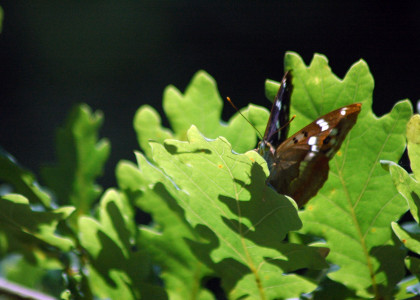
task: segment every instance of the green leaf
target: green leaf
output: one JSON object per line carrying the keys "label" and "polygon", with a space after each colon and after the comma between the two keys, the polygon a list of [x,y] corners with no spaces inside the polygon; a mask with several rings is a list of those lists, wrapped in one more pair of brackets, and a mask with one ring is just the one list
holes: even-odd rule
{"label": "green leaf", "polygon": [[419,206],[420,208],[420,185],[418,181],[412,176],[406,172],[403,168],[392,162],[388,161],[382,161],[383,167],[389,171],[394,184],[400,194],[407,200],[410,210],[411,214],[418,224],[419,223],[420,215]]}
{"label": "green leaf", "polygon": [[[420,268],[420,259],[416,257],[408,257],[405,259],[405,263],[407,268],[415,277],[411,278],[409,277],[405,280],[399,284],[401,297],[397,298],[398,299],[407,299],[410,297],[408,296],[414,297],[414,295],[418,295],[419,294],[419,290]],[[404,291],[407,296],[403,297],[404,295]]]}
{"label": "green leaf", "polygon": [[361,299],[355,295],[354,291],[349,289],[345,286],[335,281],[330,280],[327,276],[322,283],[321,281],[320,287],[313,293],[313,300],[327,300],[344,299],[348,300],[353,299]]}
{"label": "green leaf", "polygon": [[175,185],[178,192],[174,198],[188,221],[206,243],[190,242],[195,254],[221,277],[223,286],[230,299],[246,297],[250,299],[266,299],[296,297],[312,290],[317,286],[301,276],[287,273],[302,268],[313,268],[317,269],[326,267],[319,248],[290,244],[281,242],[289,231],[299,229],[301,225],[294,202],[266,187],[265,182],[268,172],[266,163],[254,150],[241,155],[233,153],[231,146],[225,138],[221,137],[213,141],[204,138],[198,131],[193,125],[187,135],[188,142],[166,140],[164,146],[152,142],[153,159]]}
{"label": "green leaf", "polygon": [[151,107],[147,105],[142,105],[138,110],[135,115],[133,123],[134,128],[136,132],[138,141],[141,148],[145,152],[148,157],[151,157],[149,142],[151,140],[161,143],[166,139],[174,137],[170,130],[162,127],[161,124],[161,119],[158,113]]}
{"label": "green leaf", "polygon": [[412,215],[418,224],[419,223],[420,217],[420,213],[419,209],[420,205],[420,184],[418,181],[420,174],[420,115],[414,115],[407,124],[407,146],[411,167],[413,171],[413,175],[408,174],[405,170],[396,164],[390,161],[383,161],[382,164],[384,168],[390,172],[394,184],[398,191],[407,201]]}
{"label": "green leaf", "polygon": [[28,199],[20,195],[14,194],[11,194],[0,197],[0,229],[7,234],[10,244],[14,240],[18,240],[22,245],[22,249],[31,247],[36,248],[41,248],[49,245],[57,248],[63,251],[68,251],[74,247],[73,241],[67,238],[59,236],[56,233],[58,223],[63,220],[69,217],[74,210],[74,207],[64,207],[48,212],[39,212],[31,209]]}
{"label": "green leaf", "polygon": [[409,232],[405,230],[399,225],[395,222],[392,222],[392,228],[397,236],[406,247],[410,250],[418,254],[420,254],[420,234],[412,233]]}
{"label": "green leaf", "polygon": [[415,275],[419,280],[420,276],[420,259],[415,257],[407,257],[405,261],[407,267],[413,275]]}
{"label": "green leaf", "polygon": [[199,241],[199,238],[176,207],[175,201],[172,195],[176,195],[180,193],[166,177],[154,166],[149,163],[142,154],[136,153],[139,167],[127,162],[121,162],[117,167],[117,180],[120,187],[139,208],[153,216],[154,227],[142,226],[139,241],[140,247],[146,250],[152,258],[153,262],[162,268],[161,276],[165,284],[165,288],[171,300],[182,299],[213,299],[209,292],[201,287],[202,282],[204,277],[210,275],[211,271],[193,255],[188,245],[187,240]]}
{"label": "green leaf", "polygon": [[373,79],[365,62],[361,60],[353,65],[342,81],[331,72],[326,57],[316,54],[308,68],[296,53],[287,53],[285,59],[286,70],[292,70],[294,90],[292,96],[292,106],[291,113],[297,116],[291,124],[291,134],[324,114],[345,105],[358,102],[363,104],[357,123],[349,134],[338,152],[330,163],[330,175],[325,185],[309,203],[301,214],[303,225],[302,232],[316,235],[326,240],[327,245],[331,250],[327,260],[339,267],[337,271],[329,273],[327,277],[355,290],[359,297],[379,297],[392,294],[393,287],[405,275],[402,260],[404,254],[393,241],[390,223],[397,220],[407,210],[405,202],[398,194],[386,172],[379,165],[380,159],[399,160],[405,148],[405,126],[413,111],[409,101],[402,101],[396,104],[391,113],[379,118],[374,115],[371,109],[373,85]]}
{"label": "green leaf", "polygon": [[0,179],[10,184],[14,187],[14,192],[21,194],[27,198],[31,203],[36,204],[41,204],[45,207],[50,207],[51,198],[42,190],[36,181],[35,177],[33,174],[19,166],[19,165],[12,156],[0,148]]}
{"label": "green leaf", "polygon": [[276,81],[268,79],[265,82],[265,94],[266,98],[272,102],[273,102],[278,92],[280,83]]}
{"label": "green leaf", "polygon": [[78,215],[87,214],[92,204],[99,196],[101,192],[101,187],[95,184],[96,178],[102,173],[104,165],[109,156],[110,150],[110,146],[107,140],[103,139],[98,142],[98,132],[103,120],[101,112],[96,112],[92,114],[90,108],[86,105],[78,105],[73,108],[64,126],[57,131],[56,141],[57,163],[55,166],[44,168],[42,174],[49,187],[55,192],[60,204],[70,204],[76,206]]}
{"label": "green leaf", "polygon": [[[420,115],[416,113],[410,120],[407,125],[407,147],[408,153],[410,160],[410,165],[417,182],[420,180]],[[419,193],[416,195],[420,195]]]}
{"label": "green leaf", "polygon": [[14,259],[8,259],[2,262],[2,268],[7,279],[15,283],[17,283],[33,289],[36,288],[40,288],[40,284],[42,279],[46,274],[46,270],[37,265],[32,264],[27,262],[24,258],[20,257]]}
{"label": "green leaf", "polygon": [[399,291],[394,295],[395,299],[406,299],[404,300],[410,299],[414,300],[416,295],[415,292],[414,294],[415,288],[413,288],[417,285],[418,287],[419,282],[418,278],[411,276],[407,278],[406,278],[401,282],[398,285]]}
{"label": "green leaf", "polygon": [[86,251],[89,257],[89,262],[87,266],[89,273],[88,279],[90,288],[95,295],[102,298],[121,299],[141,299],[139,298],[150,299],[151,295],[156,299],[167,299],[162,289],[147,282],[147,279],[150,274],[150,267],[147,255],[138,247],[137,238],[137,230],[135,226],[133,211],[127,200],[115,190],[108,190],[103,196],[100,203],[99,212],[99,221],[87,216],[83,216],[79,218],[79,237],[81,245]]}
{"label": "green leaf", "polygon": [[[172,128],[173,133],[168,129],[162,127],[160,118],[156,111],[148,106],[143,106],[137,111],[134,122],[134,126],[140,146],[149,158],[151,153],[148,144],[149,140],[160,142],[172,136],[177,139],[181,140],[185,140],[187,131],[193,123],[206,137],[213,138],[220,136],[224,136],[231,142],[235,151],[242,153],[255,147],[257,141],[255,129],[247,123],[245,119],[237,113],[231,118],[227,124],[220,122],[223,105],[223,101],[220,96],[214,79],[204,71],[199,71],[194,76],[183,95],[176,87],[169,86],[165,89],[163,99],[163,108],[168,118]],[[255,105],[250,105],[248,108],[241,110],[242,114],[249,119],[257,128],[263,132],[268,118],[268,111]]]}
{"label": "green leaf", "polygon": [[[4,276],[8,281],[22,285],[31,289],[52,295],[58,295],[65,287],[61,273],[63,266],[57,263],[58,259],[50,259],[44,255],[34,263],[27,260],[24,256],[13,254],[2,260],[0,266],[3,278]],[[38,299],[43,299],[40,294]]]}

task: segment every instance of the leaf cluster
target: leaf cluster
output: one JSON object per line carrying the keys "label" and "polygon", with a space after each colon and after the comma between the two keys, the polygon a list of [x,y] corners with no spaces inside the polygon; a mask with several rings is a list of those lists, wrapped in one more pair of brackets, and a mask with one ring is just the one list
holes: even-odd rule
{"label": "leaf cluster", "polygon": [[[238,112],[227,122],[220,121],[223,103],[214,80],[202,70],[193,77],[184,94],[171,85],[164,90],[163,107],[171,128],[163,128],[158,112],[149,106],[141,106],[136,113],[133,124],[141,151],[135,151],[136,163],[121,159],[116,168],[117,186],[104,191],[96,182],[110,153],[110,143],[105,139],[98,139],[103,118],[100,112],[93,113],[85,104],[76,106],[56,135],[56,163],[43,169],[39,180],[4,151],[0,151],[0,178],[3,182],[0,201],[0,248],[2,276],[26,286],[66,299],[285,299],[292,298],[313,299],[405,299],[416,295],[414,286],[419,283],[420,265],[419,205],[420,201],[420,117],[413,115],[409,100],[397,102],[391,112],[379,118],[372,111],[373,78],[364,60],[357,61],[342,80],[333,74],[324,55],[315,55],[308,67],[296,53],[288,52],[285,57],[285,69],[293,72],[292,114],[297,115],[291,126],[292,133],[329,111],[359,101],[363,106],[357,123],[330,164],[329,180],[303,210],[298,210],[292,198],[278,194],[265,184],[269,172],[265,160],[253,150],[257,142],[256,132]],[[264,131],[269,114],[266,108],[250,105],[240,111],[260,132]],[[406,147],[406,128],[412,175],[397,165]],[[273,100],[279,83],[268,79],[265,94]],[[412,223],[398,221],[409,210],[413,218]],[[216,279],[220,281],[220,287],[209,286]],[[139,220],[139,216],[149,215],[150,221]],[[63,279],[49,280],[58,274]]]}

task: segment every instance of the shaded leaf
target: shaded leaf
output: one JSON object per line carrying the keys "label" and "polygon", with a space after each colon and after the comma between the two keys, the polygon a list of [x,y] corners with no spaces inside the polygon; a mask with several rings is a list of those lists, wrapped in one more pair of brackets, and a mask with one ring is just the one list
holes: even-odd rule
{"label": "shaded leaf", "polygon": [[20,195],[14,194],[11,194],[0,197],[0,229],[4,231],[7,235],[10,243],[15,239],[19,240],[24,246],[21,247],[44,247],[48,245],[55,247],[63,251],[68,251],[74,247],[73,241],[67,238],[59,236],[55,233],[59,222],[69,217],[74,210],[74,207],[64,207],[48,212],[40,212],[32,210],[27,199]]}
{"label": "shaded leaf", "polygon": [[101,188],[95,184],[95,180],[102,172],[105,163],[108,158],[110,150],[110,146],[107,140],[103,139],[98,142],[98,131],[102,123],[102,113],[98,112],[92,114],[88,105],[78,105],[73,108],[64,126],[57,131],[56,140],[56,148],[57,162],[55,166],[47,167],[42,170],[42,174],[49,187],[54,191],[61,205],[70,204],[76,206],[79,214],[84,214],[88,213],[92,203],[98,198],[101,192]]}
{"label": "shaded leaf", "polygon": [[327,300],[344,299],[348,300],[353,299],[361,299],[355,295],[354,291],[339,283],[331,280],[327,277],[323,282],[321,282],[320,286],[313,294],[313,300]]}
{"label": "shaded leaf", "polygon": [[23,256],[15,255],[11,255],[7,259],[2,260],[1,267],[3,275],[11,282],[20,284],[33,290],[40,291],[52,295],[57,295],[65,288],[62,276],[61,275],[62,266],[59,265],[56,260],[47,259],[44,255],[41,259],[37,260],[37,264],[29,263]]}
{"label": "shaded leaf", "polygon": [[415,257],[407,257],[405,261],[407,267],[413,275],[415,275],[419,280],[420,278],[420,259]]}
{"label": "shaded leaf", "polygon": [[134,222],[133,212],[127,200],[115,190],[108,190],[101,200],[99,210],[99,221],[87,216],[83,216],[79,218],[79,237],[81,245],[87,252],[89,256],[89,262],[87,266],[89,273],[89,285],[93,293],[97,296],[102,298],[121,299],[139,299],[142,297],[149,300],[153,295],[153,299],[166,299],[165,294],[161,288],[148,283],[147,279],[150,273],[150,267],[148,257],[137,245],[137,234]]}
{"label": "shaded leaf", "polygon": [[51,202],[50,198],[40,187],[36,181],[35,176],[30,172],[21,167],[12,156],[0,148],[0,179],[10,184],[14,187],[14,192],[21,194],[27,198],[31,203],[36,204],[41,204],[45,207],[49,207]]}
{"label": "shaded leaf", "polygon": [[193,255],[186,241],[191,240],[199,241],[199,237],[195,234],[193,230],[177,207],[174,198],[181,192],[176,190],[172,183],[155,167],[148,162],[142,154],[136,153],[139,167],[127,162],[120,162],[117,168],[117,178],[119,186],[139,208],[146,212],[150,213],[153,218],[154,227],[142,226],[139,241],[139,245],[142,249],[146,249],[154,262],[162,268],[161,275],[170,299],[213,299],[209,292],[201,286],[203,278],[211,274],[210,270]]}

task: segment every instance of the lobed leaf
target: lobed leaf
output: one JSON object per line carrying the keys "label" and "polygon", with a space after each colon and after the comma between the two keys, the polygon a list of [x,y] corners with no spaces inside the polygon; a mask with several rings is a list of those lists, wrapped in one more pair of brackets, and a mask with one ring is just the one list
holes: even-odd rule
{"label": "lobed leaf", "polygon": [[418,182],[420,179],[420,114],[415,114],[410,120],[407,125],[407,147],[408,153],[410,160],[410,165],[413,172],[414,177]]}
{"label": "lobed leaf", "polygon": [[[394,184],[398,191],[406,200],[410,209],[411,214],[417,223],[416,227],[418,230],[419,218],[420,194],[420,184],[418,180],[420,172],[420,141],[419,137],[420,133],[420,115],[414,115],[407,124],[407,149],[413,174],[408,174],[403,168],[392,162],[384,160],[383,165],[390,173]],[[408,249],[417,254],[420,254],[420,235],[409,231],[403,228],[395,222],[392,223],[392,228],[394,232],[400,240]],[[420,260],[415,257],[407,257],[405,261],[407,267],[419,280]]]}
{"label": "lobed leaf", "polygon": [[30,172],[21,167],[11,155],[4,151],[5,150],[0,149],[0,179],[12,185],[15,193],[18,193],[26,197],[31,203],[36,204],[40,204],[47,208],[50,207],[51,200],[48,194],[44,192],[38,184],[34,175]]}
{"label": "lobed leaf", "polygon": [[28,199],[21,195],[15,194],[11,194],[0,197],[0,228],[7,236],[8,243],[12,245],[16,243],[22,243],[20,250],[26,249],[31,246],[33,252],[35,248],[42,248],[48,245],[59,249],[62,251],[68,251],[74,247],[74,243],[71,239],[59,236],[55,233],[59,222],[69,217],[74,210],[74,207],[64,207],[48,212],[41,212],[33,210],[30,206]]}
{"label": "lobed leaf", "polygon": [[[226,124],[220,120],[223,106],[223,101],[220,96],[214,79],[204,71],[199,71],[194,76],[183,95],[176,87],[169,86],[165,89],[163,99],[163,108],[166,115],[172,128],[173,134],[169,129],[162,127],[160,118],[157,112],[149,106],[144,106],[140,107],[136,114],[134,121],[134,126],[140,146],[148,157],[151,157],[151,150],[148,144],[150,140],[161,143],[166,138],[173,137],[179,140],[185,140],[187,131],[193,123],[206,136],[210,138],[216,138],[219,136],[224,136],[232,143],[234,150],[240,153],[244,152],[255,147],[257,141],[255,129],[247,123],[245,119],[237,113]],[[242,114],[249,118],[253,125],[263,132],[268,118],[268,111],[255,105],[250,105],[248,108],[241,110]]]}
{"label": "lobed leaf", "polygon": [[149,163],[142,154],[136,153],[139,167],[127,162],[121,162],[117,168],[117,178],[119,186],[135,205],[151,215],[153,219],[154,226],[140,226],[141,234],[139,240],[139,247],[146,250],[157,265],[162,269],[161,276],[165,284],[165,288],[168,293],[169,299],[214,299],[211,294],[201,286],[205,276],[209,276],[212,272],[194,256],[188,245],[187,240],[199,241],[199,238],[176,207],[176,203],[174,199],[179,193],[161,171]]}
{"label": "lobed leaf", "polygon": [[63,205],[68,204],[74,205],[77,209],[79,214],[87,214],[92,204],[99,196],[101,192],[101,187],[95,184],[95,180],[102,172],[105,163],[109,156],[110,148],[109,142],[104,139],[98,141],[98,131],[103,119],[101,112],[92,113],[87,105],[74,106],[64,126],[57,131],[56,143],[57,161],[55,166],[47,167],[42,170],[43,177],[49,187],[55,192],[59,203]]}
{"label": "lobed leaf", "polygon": [[392,222],[392,228],[394,232],[401,241],[407,248],[415,253],[419,254],[420,252],[420,234],[412,233],[411,233],[403,228],[395,222]]}
{"label": "lobed leaf", "polygon": [[234,154],[230,145],[225,138],[219,138],[213,141],[204,138],[193,125],[187,133],[187,143],[168,139],[164,145],[152,142],[153,159],[176,187],[177,193],[173,198],[180,207],[187,221],[206,243],[193,241],[189,242],[195,254],[221,277],[223,286],[231,299],[246,297],[250,299],[279,298],[294,297],[314,289],[316,285],[300,276],[286,273],[303,268],[321,268],[326,266],[320,254],[319,249],[281,242],[289,230],[296,230],[301,226],[294,203],[264,186],[268,171],[264,161],[254,150],[242,155]]}
{"label": "lobed leaf", "polygon": [[99,221],[87,216],[83,216],[78,219],[80,244],[87,251],[89,258],[89,262],[87,266],[89,273],[88,279],[90,288],[95,295],[102,298],[120,299],[140,299],[141,296],[148,300],[153,295],[154,299],[165,299],[167,298],[162,288],[152,285],[147,279],[150,273],[149,259],[142,249],[139,249],[137,242],[137,232],[135,227],[133,211],[127,200],[115,190],[108,190],[101,199],[99,210]]}
{"label": "lobed leaf", "polygon": [[407,201],[412,215],[418,224],[419,223],[420,191],[420,184],[418,180],[420,173],[420,115],[414,115],[407,124],[407,139],[408,143],[407,146],[411,167],[413,171],[412,175],[408,174],[405,170],[393,162],[387,161],[382,162],[383,166],[390,172],[393,182],[398,191]]}
{"label": "lobed leaf", "polygon": [[173,136],[172,132],[168,129],[161,126],[161,120],[159,114],[151,107],[147,105],[142,105],[138,110],[135,115],[133,123],[134,128],[136,132],[138,141],[141,148],[148,157],[151,157],[151,150],[149,144],[149,140],[152,140],[161,143],[168,138],[172,138]]}
{"label": "lobed leaf", "polygon": [[294,90],[292,96],[292,106],[291,113],[297,116],[291,124],[291,134],[320,116],[342,106],[358,102],[363,104],[357,123],[347,137],[339,151],[331,162],[329,178],[324,186],[300,214],[303,224],[301,232],[313,234],[326,240],[327,245],[331,250],[327,260],[339,267],[337,271],[328,273],[328,277],[356,291],[359,297],[378,297],[392,295],[394,285],[405,275],[402,261],[404,253],[392,239],[390,223],[399,219],[406,210],[406,205],[392,184],[391,180],[380,166],[379,161],[383,159],[399,160],[405,148],[404,127],[413,111],[408,101],[399,101],[388,115],[378,118],[373,113],[371,109],[373,85],[373,79],[365,62],[361,60],[352,66],[342,81],[331,72],[326,57],[316,54],[308,68],[296,53],[287,53],[285,59],[285,69],[292,70]]}

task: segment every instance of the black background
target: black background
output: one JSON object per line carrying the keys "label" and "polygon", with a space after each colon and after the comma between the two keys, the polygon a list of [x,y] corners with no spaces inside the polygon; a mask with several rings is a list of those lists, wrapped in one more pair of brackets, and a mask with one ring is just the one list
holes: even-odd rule
{"label": "black background", "polygon": [[[132,122],[136,109],[143,104],[149,104],[161,111],[162,91],[171,83],[183,91],[195,72],[202,68],[216,79],[222,97],[229,96],[241,107],[251,102],[269,107],[270,103],[264,98],[264,82],[266,78],[280,80],[283,74],[283,59],[285,51],[292,50],[300,54],[308,65],[315,51],[326,55],[335,74],[342,78],[350,66],[361,58],[366,60],[375,79],[374,112],[380,116],[389,111],[397,100],[409,98],[415,103],[420,97],[419,71],[420,63],[420,1],[371,2],[366,1],[117,1],[8,1],[0,3],[4,10],[5,18],[0,39],[0,145],[16,157],[21,164],[37,173],[42,164],[54,161],[54,129],[63,123],[65,117],[74,103],[84,102],[104,112],[105,120],[101,135],[110,139],[112,148],[111,158],[106,167],[106,176],[100,181],[106,186],[115,185],[114,168],[119,159],[134,160],[133,150],[138,148]],[[225,106],[224,119],[228,119],[234,112],[231,107]]]}

